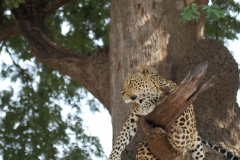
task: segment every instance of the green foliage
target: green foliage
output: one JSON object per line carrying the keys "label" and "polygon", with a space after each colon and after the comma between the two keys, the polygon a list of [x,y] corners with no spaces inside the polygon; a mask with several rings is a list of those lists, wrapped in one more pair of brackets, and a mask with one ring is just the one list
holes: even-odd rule
{"label": "green foliage", "polygon": [[10,8],[18,8],[19,4],[24,2],[26,0],[5,0],[6,5]]}
{"label": "green foliage", "polygon": [[[103,0],[99,1],[95,0],[86,1],[82,0],[74,0],[60,8],[60,9],[48,18],[47,17],[46,24],[47,30],[51,32],[49,34],[53,41],[60,45],[75,49],[80,50],[86,53],[88,52],[90,53],[94,50],[100,46],[97,42],[101,41],[104,47],[109,44],[109,37],[108,33],[109,29],[110,2],[107,0]],[[66,24],[69,30],[65,35],[61,35],[61,25]]]}
{"label": "green foliage", "polygon": [[[79,89],[79,85],[72,81],[68,77],[63,76],[38,62],[33,58],[24,61],[24,65],[22,65],[23,57],[10,53],[10,51],[4,47],[6,51],[11,55],[13,62],[13,66],[2,62],[2,72],[1,77],[6,78],[11,77],[11,82],[17,82],[18,85],[13,85],[16,87],[10,87],[0,93],[0,109],[1,113],[0,134],[0,150],[4,159],[39,159],[40,156],[44,159],[65,159],[70,156],[71,157],[75,155],[82,158],[79,159],[90,159],[93,154],[98,157],[103,157],[104,155],[100,144],[98,138],[87,135],[84,132],[84,127],[82,124],[80,103],[81,99],[86,97],[85,92]],[[75,114],[70,114],[65,118],[62,117],[62,105],[70,106],[75,109]],[[58,149],[61,145],[63,149],[63,155],[60,154]],[[75,137],[74,142],[71,142],[71,137]],[[6,43],[5,46],[11,45],[11,43]]]}
{"label": "green foliage", "polygon": [[221,9],[217,4],[214,4],[210,6],[205,6],[201,9],[205,12],[206,16],[206,19],[209,20],[217,21],[218,20],[225,17],[224,15],[224,11],[222,10]]}
{"label": "green foliage", "polygon": [[[197,21],[199,21],[198,20],[200,16],[200,12],[198,10],[198,5],[194,3],[189,6],[185,7],[183,11],[180,15],[179,23],[188,21],[193,19]],[[222,10],[221,9],[217,4],[214,4],[210,6],[207,5],[202,7],[202,11],[206,14],[206,18],[209,20],[217,21],[218,20],[225,17],[224,15],[224,11]]]}
{"label": "green foliage", "polygon": [[[106,158],[98,138],[85,133],[84,127],[82,123],[81,113],[81,100],[87,97],[86,90],[66,76],[64,76],[40,63],[33,57],[25,40],[20,36],[0,43],[1,56],[0,69],[0,76],[1,80],[10,81],[11,83],[9,87],[4,87],[0,92],[0,152],[4,160],[13,159],[61,159],[68,160],[80,159],[84,160],[92,159],[92,156],[105,159]],[[87,1],[79,0],[73,0],[68,4],[60,8],[54,14],[47,18],[45,23],[47,32],[52,40],[63,46],[83,51],[87,53],[99,47],[96,41],[102,41],[103,45],[108,45],[108,34],[109,12],[110,2],[104,0],[100,2],[96,0]],[[91,111],[98,111],[98,102],[94,99],[89,99],[87,103]],[[66,22],[70,27],[69,31],[63,35],[61,33],[61,25]],[[62,110],[62,106],[69,106],[74,112],[64,116]],[[12,16],[6,15],[4,23],[13,22]],[[6,0],[5,7],[9,4]]]}
{"label": "green foliage", "polygon": [[200,15],[200,11],[199,13],[197,4],[193,3],[194,4],[190,4],[192,5],[190,6],[185,7],[183,11],[180,15],[181,16],[178,22],[180,23],[183,22],[188,21],[193,19],[198,20]]}
{"label": "green foliage", "polygon": [[200,13],[199,9],[200,7],[204,14],[205,13],[206,18],[205,37],[211,38],[215,38],[223,43],[224,39],[228,39],[232,40],[234,39],[238,39],[237,35],[240,31],[240,21],[236,18],[240,11],[240,4],[234,1],[226,0],[212,0],[212,5],[202,6],[197,6],[199,5],[193,3],[189,6],[185,7],[183,11],[180,15],[179,23],[188,21],[193,19],[197,21],[200,17]]}
{"label": "green foliage", "polygon": [[236,17],[239,15],[240,11],[240,6],[239,2],[223,0],[212,0],[212,3],[221,6],[223,12],[224,12],[225,18],[222,18],[216,21],[209,19],[207,19],[205,26],[205,37],[217,39],[223,43],[228,39],[232,40],[237,39],[238,39],[237,34],[240,33],[240,20]]}

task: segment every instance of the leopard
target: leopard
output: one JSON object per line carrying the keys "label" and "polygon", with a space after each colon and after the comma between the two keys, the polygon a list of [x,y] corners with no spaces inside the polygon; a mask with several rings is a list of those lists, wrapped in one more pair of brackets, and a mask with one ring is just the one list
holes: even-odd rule
{"label": "leopard", "polygon": [[[156,74],[150,72],[147,67],[141,66],[137,72],[133,73],[128,73],[128,75],[124,82],[121,92],[120,92],[125,103],[135,103],[134,107],[132,112],[127,119],[115,143],[108,159],[109,160],[121,160],[121,155],[126,146],[128,145],[135,135],[137,131],[138,125],[138,121],[141,116],[145,116],[152,112],[155,107],[155,103],[163,99],[167,95],[163,88],[168,88],[170,93],[178,87],[177,84],[170,80],[167,80],[160,76]],[[223,151],[220,146],[215,145],[213,146],[212,144],[202,140],[197,130],[196,125],[196,119],[194,109],[192,104],[189,105],[177,119],[170,123],[166,129],[160,129],[165,133],[170,144],[176,151],[183,154],[186,152],[191,152],[192,160],[203,160],[205,156],[203,148],[203,144],[204,144],[224,154],[228,160],[240,160],[240,158],[234,155],[226,150]],[[150,148],[146,140],[143,140],[139,145],[137,151],[136,160],[157,160],[157,157],[152,153]],[[215,148],[221,148],[218,150]]]}

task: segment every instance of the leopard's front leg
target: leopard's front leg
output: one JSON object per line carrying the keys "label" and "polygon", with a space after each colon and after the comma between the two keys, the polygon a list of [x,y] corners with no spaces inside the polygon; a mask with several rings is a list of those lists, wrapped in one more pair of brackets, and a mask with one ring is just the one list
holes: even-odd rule
{"label": "leopard's front leg", "polygon": [[114,145],[113,149],[109,157],[109,160],[121,160],[121,154],[122,152],[129,143],[131,140],[135,135],[137,131],[139,116],[138,114],[139,110],[139,106],[140,105],[136,104],[133,111],[129,117],[128,118],[120,134],[117,138],[117,140]]}

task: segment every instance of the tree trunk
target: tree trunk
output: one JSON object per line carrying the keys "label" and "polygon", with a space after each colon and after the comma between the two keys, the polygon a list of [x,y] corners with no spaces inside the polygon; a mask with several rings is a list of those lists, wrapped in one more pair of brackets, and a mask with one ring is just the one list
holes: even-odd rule
{"label": "tree trunk", "polygon": [[[204,18],[202,17],[197,21],[192,21],[181,24],[178,24],[179,15],[185,6],[190,4],[186,1],[152,1],[133,1],[124,0],[120,1],[112,1],[111,12],[110,39],[110,69],[111,111],[113,127],[113,140],[114,142],[133,107],[124,103],[120,95],[120,91],[125,77],[127,76],[127,72],[135,72],[141,64],[148,65],[154,68],[155,72],[167,79],[170,79],[174,81],[177,79],[176,72],[182,62],[180,61],[189,50],[194,50],[194,45],[203,37],[204,23]],[[127,147],[122,155],[122,159],[126,160],[135,159],[138,142],[143,138],[142,134],[138,132],[136,136]],[[201,5],[207,4],[207,1],[203,0],[190,1]],[[230,113],[234,112],[234,116],[237,115],[235,110],[239,111],[240,110],[232,105],[228,106],[235,109],[229,111]],[[179,72],[178,77],[187,75],[185,73]],[[158,146],[149,141],[151,148]],[[199,128],[201,135],[202,135],[204,128]],[[162,155],[158,158],[164,159],[164,155]],[[228,134],[224,139],[228,140]],[[158,145],[159,151],[162,145]],[[191,159],[190,156],[184,158],[187,159]],[[213,131],[215,137],[217,133]],[[235,131],[233,135],[238,135]],[[194,63],[195,66],[200,63]],[[233,96],[236,96],[236,90],[235,92]],[[188,68],[187,72],[192,69]],[[233,82],[237,85],[237,81]],[[198,120],[202,118],[198,116]],[[212,156],[216,159],[216,155]],[[213,69],[217,70],[217,68],[210,68]],[[197,56],[201,57],[201,54]],[[179,79],[180,82],[183,79]],[[189,55],[191,58],[191,53]]]}
{"label": "tree trunk", "polygon": [[[184,1],[126,1],[112,1],[111,10],[110,41],[110,69],[111,99],[113,131],[113,141],[115,141],[122,127],[131,111],[131,108],[123,102],[119,93],[128,71],[136,71],[141,64],[147,64],[157,69],[160,74],[166,78],[172,78],[171,74],[174,69],[176,60],[183,56],[184,52],[198,40],[201,38],[200,32],[203,27],[202,18],[199,22],[192,21],[184,24],[178,25],[179,14],[185,6]],[[136,148],[139,141],[143,137],[138,133],[136,137],[125,150],[125,152],[122,156],[123,160],[134,159],[136,152]]]}

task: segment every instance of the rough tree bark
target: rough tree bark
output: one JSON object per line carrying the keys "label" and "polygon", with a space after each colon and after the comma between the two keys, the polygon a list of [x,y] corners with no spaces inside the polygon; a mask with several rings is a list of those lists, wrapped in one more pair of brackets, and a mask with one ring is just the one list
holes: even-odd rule
{"label": "rough tree bark", "polygon": [[[210,91],[206,91],[195,103],[198,123],[198,128],[201,136],[205,139],[214,141],[222,145],[235,153],[240,149],[240,132],[240,110],[236,104],[236,93],[238,86],[238,78],[237,65],[227,50],[219,44],[213,41],[203,40],[197,43],[203,37],[204,23],[204,17],[200,17],[199,21],[192,21],[182,24],[178,24],[179,15],[185,6],[194,3],[201,5],[207,4],[207,0],[174,0],[170,1],[154,0],[137,0],[132,1],[126,0],[116,1],[112,1],[111,8],[110,41],[110,53],[107,47],[98,51],[90,57],[83,53],[71,50],[58,46],[49,40],[45,34],[44,29],[44,19],[61,5],[68,2],[68,0],[63,1],[55,0],[48,1],[36,0],[27,0],[18,8],[12,10],[13,15],[19,31],[28,42],[33,53],[40,61],[60,72],[69,76],[87,89],[104,104],[112,116],[113,130],[113,142],[118,134],[131,110],[131,105],[125,105],[119,93],[126,75],[128,71],[136,71],[141,64],[152,66],[158,74],[168,79],[181,81],[188,71],[204,60],[209,61],[208,80],[213,74],[218,75],[214,88]],[[134,139],[124,152],[121,159],[128,160],[135,159],[136,150],[138,142],[143,138],[140,132]],[[148,141],[154,153],[161,149],[161,144],[154,144],[154,142]],[[207,159],[219,159],[214,151],[210,150]],[[191,159],[188,154],[186,159]]]}
{"label": "rough tree bark", "polygon": [[[181,82],[183,75],[187,73],[189,69],[193,68],[196,63],[201,63],[205,61],[209,61],[208,71],[203,79],[204,82],[209,79],[213,75],[215,75],[214,81],[214,86],[206,91],[198,97],[194,103],[196,113],[197,123],[197,127],[200,134],[203,139],[211,141],[221,145],[239,156],[240,156],[240,110],[238,105],[236,102],[236,96],[239,85],[239,78],[238,65],[228,50],[218,42],[209,38],[204,40],[200,40],[193,48],[186,52],[186,54],[180,62],[179,69],[177,72],[177,76],[178,78],[177,82]],[[217,153],[205,148],[207,155],[206,159],[211,160],[215,160]]]}
{"label": "rough tree bark", "polygon": [[[119,94],[124,79],[128,71],[136,71],[141,64],[146,64],[155,68],[160,75],[168,79],[175,79],[175,73],[180,59],[188,49],[190,49],[196,42],[202,38],[202,33],[204,25],[204,19],[202,16],[198,22],[193,21],[179,25],[178,21],[180,13],[186,5],[190,5],[188,1],[152,1],[154,0],[146,1],[132,1],[125,0],[121,1],[112,1],[110,33],[110,84],[115,86],[111,88],[111,95],[115,98],[111,100],[112,112],[112,121],[114,130],[113,137],[114,142],[131,110],[130,105],[124,104]],[[136,138],[133,141],[126,149],[122,157],[123,160],[134,159],[136,152],[137,144],[142,138],[142,134],[137,134]],[[193,1],[200,5],[207,4],[207,1],[200,1]],[[118,116],[120,112],[122,116]]]}

